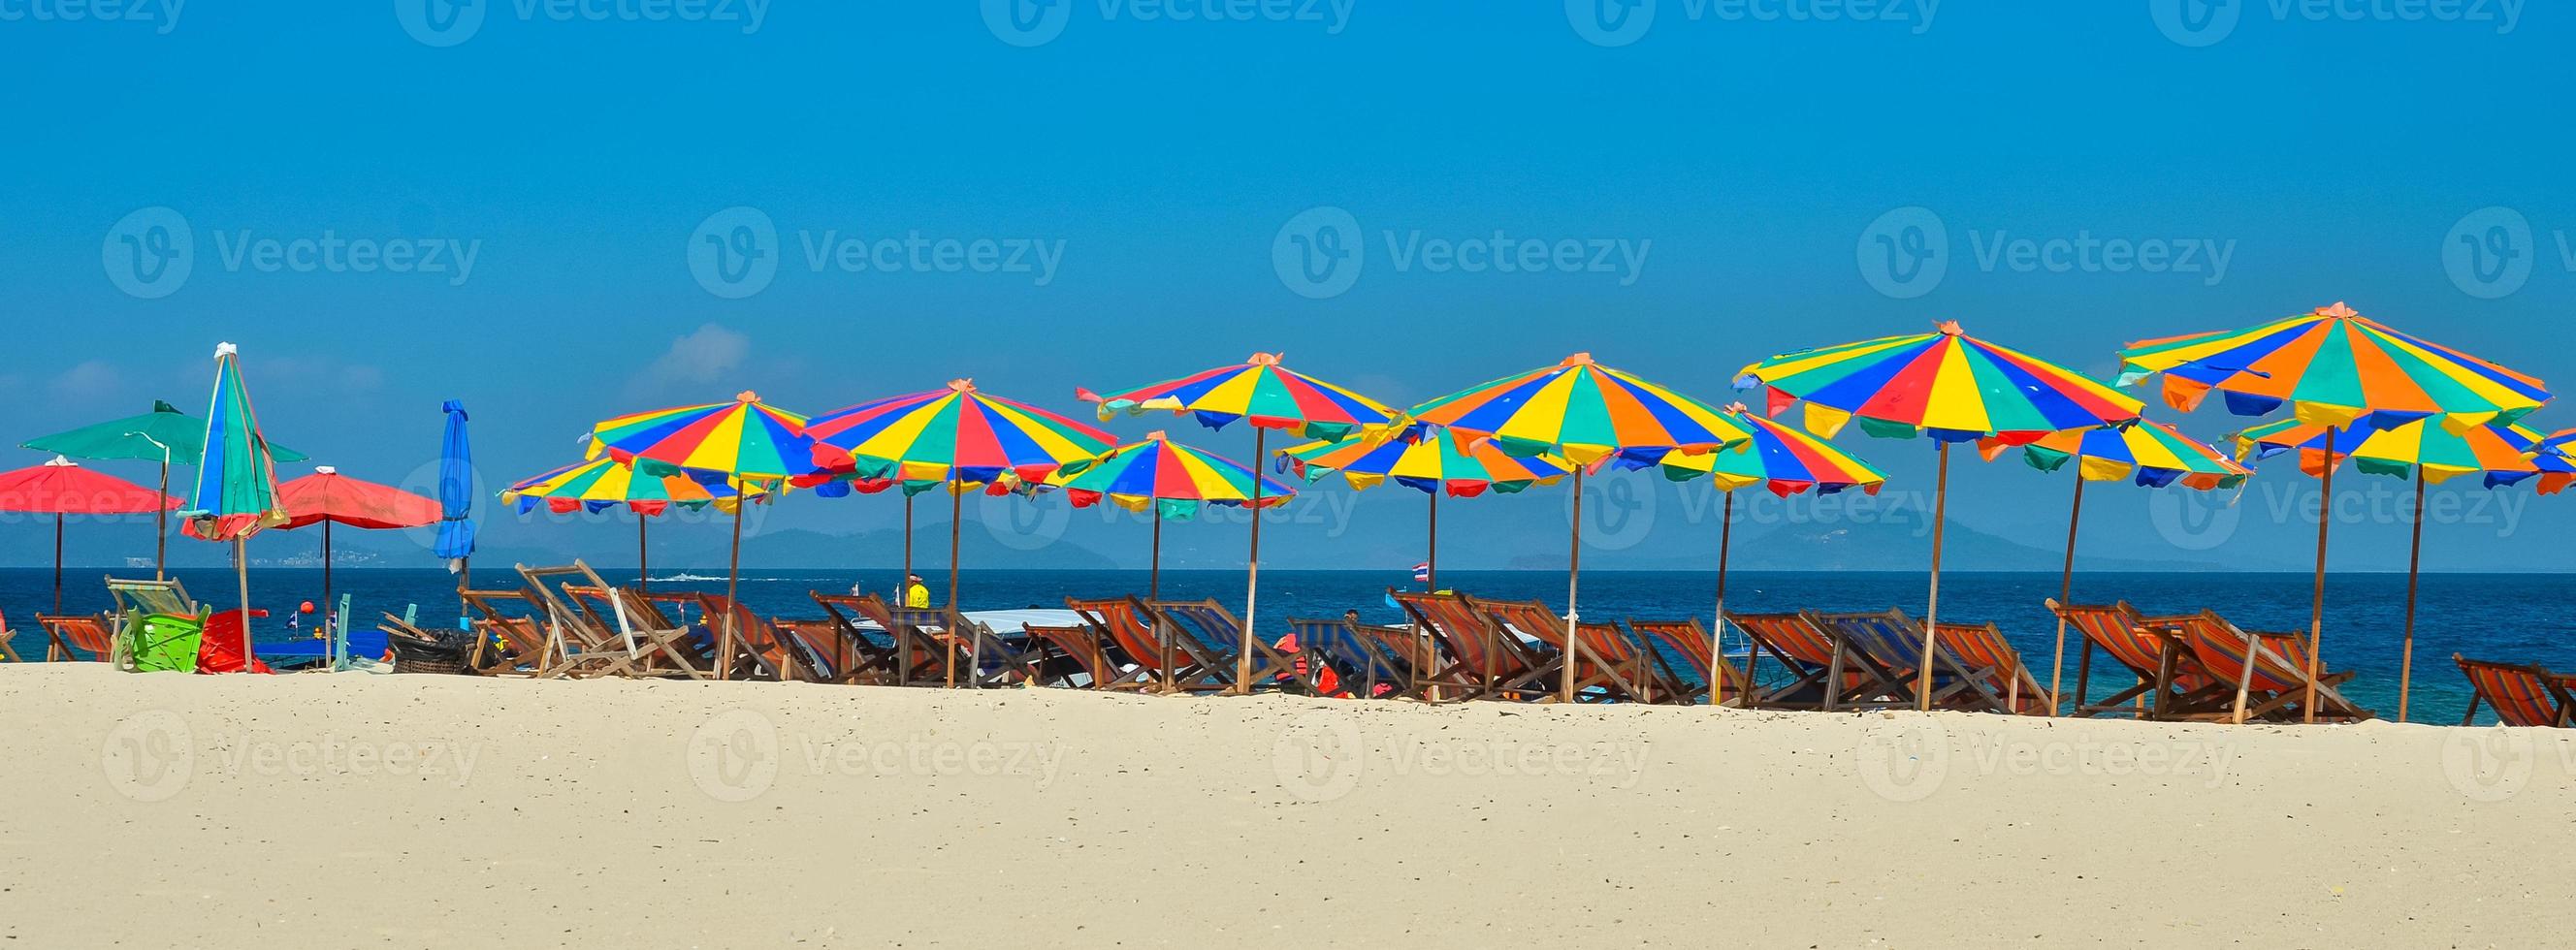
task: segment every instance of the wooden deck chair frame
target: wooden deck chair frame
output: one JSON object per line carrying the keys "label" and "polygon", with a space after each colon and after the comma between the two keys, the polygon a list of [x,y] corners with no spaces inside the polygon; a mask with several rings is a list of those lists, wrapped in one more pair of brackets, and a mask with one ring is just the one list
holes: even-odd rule
{"label": "wooden deck chair frame", "polygon": [[1296,661],[1276,648],[1271,642],[1257,635],[1248,638],[1252,647],[1251,682],[1236,683],[1237,656],[1245,639],[1240,620],[1214,598],[1201,601],[1145,600],[1142,605],[1158,630],[1158,637],[1168,645],[1186,650],[1201,669],[1193,682],[1177,684],[1185,692],[1249,691],[1274,684],[1281,675],[1302,683]]}
{"label": "wooden deck chair frame", "polygon": [[[831,635],[839,641],[838,653],[848,658],[842,665],[842,676],[834,682],[845,684],[899,685],[901,645],[890,630],[886,631],[891,645],[880,645],[867,636],[858,618],[869,616],[860,604],[867,595],[837,595],[809,590],[809,596],[826,611]],[[879,622],[871,616],[869,622]]]}
{"label": "wooden deck chair frame", "polygon": [[175,578],[152,580],[117,578],[109,575],[103,582],[114,602],[108,659],[120,669],[133,669],[132,658],[126,655],[127,644],[133,642],[137,632],[135,628],[145,616],[156,614],[194,618],[202,627],[210,618],[212,611],[190,595],[181,581]]}
{"label": "wooden deck chair frame", "polygon": [[1986,691],[2000,700],[2002,707],[1997,711],[2013,715],[2050,715],[2056,706],[1995,622],[1981,623],[1940,623],[1939,628],[1940,648],[1953,654],[1963,668],[1990,670],[1984,680]]}
{"label": "wooden deck chair frame", "polygon": [[2569,678],[2540,667],[2469,659],[2457,652],[2452,657],[2472,686],[2472,697],[2460,725],[2471,726],[2482,703],[2495,711],[2501,725],[2521,727],[2568,727],[2576,713],[2576,700],[2572,700],[2564,683]]}
{"label": "wooden deck chair frame", "polygon": [[1528,646],[1496,630],[1493,622],[1472,600],[1461,594],[1402,591],[1388,588],[1388,595],[1430,639],[1437,655],[1444,658],[1429,675],[1417,678],[1423,685],[1450,699],[1535,699],[1555,690],[1553,685],[1536,693],[1505,691],[1505,683],[1522,680],[1541,660]]}
{"label": "wooden deck chair frame", "polygon": [[1359,698],[1379,698],[1379,685],[1388,687],[1387,696],[1398,698],[1422,698],[1417,684],[1416,668],[1408,655],[1395,651],[1384,639],[1365,630],[1354,616],[1347,614],[1339,618],[1288,618],[1288,626],[1300,647],[1316,656],[1320,665],[1310,666],[1308,689],[1321,695],[1321,669],[1331,667],[1342,688]]}
{"label": "wooden deck chair frame", "polygon": [[944,649],[942,682],[947,685],[959,685],[948,670],[963,669],[963,685],[973,688],[1011,685],[1027,675],[1033,651],[1030,647],[1015,647],[985,624],[968,617],[950,607],[911,608],[889,607],[889,613],[896,621],[911,628],[916,635]]}
{"label": "wooden deck chair frame", "polygon": [[[1651,644],[1659,641],[1693,667],[1693,672],[1715,668],[1724,685],[1726,697],[1740,700],[1738,705],[1748,705],[1753,693],[1750,681],[1744,670],[1723,659],[1711,662],[1711,638],[1705,627],[1694,618],[1672,621],[1629,618],[1626,625],[1630,631]],[[1696,704],[1713,696],[1709,683],[1690,684],[1682,672],[1667,665],[1666,672],[1684,685],[1687,693],[1680,699],[1684,705]]]}
{"label": "wooden deck chair frame", "polygon": [[1932,651],[1932,666],[1928,671],[1921,669],[1924,635],[1920,621],[1894,608],[1876,612],[1806,612],[1817,627],[1838,633],[1854,653],[1885,673],[1900,702],[1920,707],[1923,691],[1929,691],[1931,705],[1971,711],[2010,712],[2004,698],[1987,684],[2000,673],[1991,667],[1971,667],[1955,652],[1943,646]]}
{"label": "wooden deck chair frame", "polygon": [[[1111,662],[1097,634],[1087,625],[1061,625],[1027,624],[1023,631],[1030,637],[1032,654],[1027,680],[1037,685],[1070,688],[1102,688],[1121,677],[1118,666]],[[1072,680],[1077,673],[1084,679],[1080,684]],[[1062,671],[1050,674],[1050,668]],[[1061,656],[1063,664],[1054,663]]]}
{"label": "wooden deck chair frame", "polygon": [[626,649],[628,666],[638,675],[700,679],[714,679],[712,657],[698,650],[692,641],[692,632],[686,625],[669,620],[649,598],[633,589],[584,583],[562,585],[565,596],[587,615],[592,625],[616,633],[618,644]]}
{"label": "wooden deck chair frame", "polygon": [[19,632],[7,624],[5,612],[0,612],[0,660],[16,663],[25,661],[13,650],[12,643]]}
{"label": "wooden deck chair frame", "polygon": [[[2070,715],[2079,718],[2125,714],[2151,720],[2183,720],[2222,715],[2233,696],[2232,686],[2209,674],[2185,642],[2180,630],[2169,620],[2150,619],[2123,600],[2110,605],[2067,605],[2050,598],[2043,603],[2083,637]],[[2134,685],[2098,702],[2089,701],[2093,651],[2098,650],[2133,675]]]}
{"label": "wooden deck chair frame", "polygon": [[37,621],[47,637],[46,662],[66,662],[81,661],[81,653],[90,653],[90,662],[114,662],[114,620],[107,614],[73,615],[37,614]]}
{"label": "wooden deck chair frame", "polygon": [[1563,698],[1564,663],[1575,663],[1574,692],[1576,701],[1633,701],[1644,693],[1632,665],[1605,655],[1595,644],[1619,636],[1615,626],[1609,630],[1579,624],[1570,649],[1563,619],[1542,601],[1501,601],[1459,596],[1485,616],[1497,640],[1520,643],[1535,660],[1526,672],[1502,684],[1505,690],[1525,692],[1543,702]]}
{"label": "wooden deck chair frame", "polygon": [[[2234,687],[2226,720],[2238,723],[2269,719],[2300,722],[2307,718],[2299,707],[2307,692],[2305,639],[2299,634],[2244,631],[2211,609],[2174,618],[2203,666]],[[2316,686],[2318,719],[2355,720],[2373,718],[2373,714],[2346,699],[2334,688],[2353,678],[2354,671],[2332,672],[2320,661]]]}
{"label": "wooden deck chair frame", "polygon": [[549,657],[536,671],[536,678],[560,678],[608,675],[635,678],[656,675],[648,668],[644,651],[628,640],[629,616],[607,617],[593,610],[571,591],[580,587],[603,588],[610,586],[585,564],[578,561],[571,565],[534,567],[519,563],[512,566],[522,579],[528,600],[537,605],[542,616],[537,621],[547,637]]}
{"label": "wooden deck chair frame", "polygon": [[[1892,708],[1906,701],[1897,698],[1906,692],[1904,681],[1911,671],[1901,673],[1857,652],[1839,630],[1820,626],[1810,612],[1770,613],[1727,612],[1728,622],[1746,632],[1753,646],[1745,672],[1748,680],[1756,684],[1753,693],[1758,708],[1802,709],[1826,712]],[[1788,683],[1766,690],[1759,686],[1758,663],[1766,651],[1793,676]]]}
{"label": "wooden deck chair frame", "polygon": [[1204,655],[1193,641],[1176,642],[1172,631],[1166,630],[1142,598],[1132,596],[1112,599],[1066,599],[1067,606],[1105,642],[1116,644],[1137,662],[1137,671],[1128,678],[1138,681],[1138,688],[1165,693],[1185,691],[1182,684],[1206,679],[1212,660]]}

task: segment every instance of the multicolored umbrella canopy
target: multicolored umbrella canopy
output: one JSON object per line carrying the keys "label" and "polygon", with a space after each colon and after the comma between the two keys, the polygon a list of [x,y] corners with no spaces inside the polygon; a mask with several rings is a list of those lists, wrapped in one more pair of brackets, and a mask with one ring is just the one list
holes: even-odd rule
{"label": "multicolored umbrella canopy", "polygon": [[1728,418],[1752,434],[1747,445],[1699,455],[1666,455],[1659,464],[1668,477],[1678,482],[1709,475],[1719,488],[1729,492],[1758,484],[1782,498],[1812,489],[1828,495],[1856,487],[1873,496],[1884,483],[1885,474],[1830,444],[1771,419],[1751,413],[1740,404],[1728,407]]}
{"label": "multicolored umbrella canopy", "polygon": [[1319,441],[1281,451],[1289,470],[1308,483],[1339,473],[1354,490],[1366,490],[1389,480],[1426,493],[1473,498],[1489,490],[1504,494],[1518,493],[1532,485],[1552,484],[1572,472],[1572,464],[1554,455],[1511,456],[1482,439],[1463,441],[1436,430],[1417,437],[1375,439],[1362,434],[1331,441]]}
{"label": "multicolored umbrella canopy", "polygon": [[2336,462],[2348,457],[2364,473],[2409,478],[2421,473],[2423,481],[2435,485],[2464,475],[2479,475],[2487,488],[2513,485],[2538,476],[2537,489],[2543,494],[2554,494],[2576,479],[2576,472],[2542,448],[2544,437],[2519,425],[2482,424],[2454,432],[2435,419],[2379,416],[2374,413],[2343,429],[2286,419],[2252,427],[2232,436],[2240,457],[2263,458],[2298,449],[2302,472],[2320,477],[2330,455]]}
{"label": "multicolored umbrella canopy", "polygon": [[862,403],[813,418],[807,428],[815,442],[811,468],[864,481],[886,479],[931,487],[944,483],[979,485],[1012,479],[1028,485],[1044,484],[1060,467],[1090,461],[1115,443],[1110,433],[1028,404],[982,393],[968,379],[957,379],[942,389]]}
{"label": "multicolored umbrella canopy", "polygon": [[1486,437],[1507,454],[1521,456],[1555,453],[1582,467],[1618,452],[1640,462],[1655,462],[1667,453],[1699,454],[1747,441],[1752,435],[1712,406],[1595,362],[1589,353],[1576,353],[1557,364],[1509,376],[1423,403],[1406,414],[1414,423],[1441,426],[1459,433]]}
{"label": "multicolored umbrella canopy", "polygon": [[675,407],[613,418],[594,425],[589,458],[606,455],[655,475],[677,474],[681,470],[711,472],[752,481],[780,482],[811,471],[813,450],[805,429],[806,417],[763,404],[755,392],[743,391],[731,402]]}
{"label": "multicolored umbrella canopy", "polygon": [[191,503],[179,512],[186,520],[182,531],[206,541],[241,541],[263,529],[283,524],[289,519],[279,503],[273,456],[267,445],[243,381],[236,347],[226,342],[217,348],[217,377],[204,430],[199,441],[203,448]]}
{"label": "multicolored umbrella canopy", "polygon": [[[2142,419],[2138,424],[2122,427],[2098,427],[2057,432],[2021,447],[2024,459],[2032,468],[2051,472],[2061,470],[2070,460],[2079,460],[2078,476],[2087,481],[2131,480],[2143,487],[2164,487],[2178,482],[2191,489],[2208,490],[2234,488],[2252,474],[2251,469],[2165,423]],[[1981,444],[1980,448],[1991,456],[2009,447],[1998,441]]]}
{"label": "multicolored umbrella canopy", "polygon": [[[164,461],[178,465],[195,466],[202,456],[206,434],[206,424],[165,402],[156,401],[151,412],[53,434],[24,443],[23,447],[82,459]],[[276,462],[303,462],[307,457],[288,448],[271,444],[267,449]]]}
{"label": "multicolored umbrella canopy", "polygon": [[2393,422],[2447,413],[2445,425],[2458,429],[2493,422],[2512,423],[2551,397],[2540,380],[2388,327],[2340,303],[2245,329],[2139,341],[2120,351],[2123,387],[2157,373],[2164,374],[2164,399],[2169,405],[2188,412],[2214,390],[2224,393],[2227,410],[2241,416],[2262,416],[2287,403],[2298,421],[2341,428],[2370,413]]}
{"label": "multicolored umbrella canopy", "polygon": [[[541,507],[557,513],[584,511],[596,513],[621,505],[642,516],[660,515],[670,507],[701,508],[713,505],[724,511],[731,511],[739,495],[735,487],[723,478],[704,482],[685,474],[662,476],[640,475],[631,467],[606,458],[571,464],[518,482],[501,492],[499,497],[524,515]],[[751,491],[756,497],[762,490],[753,485]]]}
{"label": "multicolored umbrella canopy", "polygon": [[1172,441],[1159,430],[1141,441],[1113,448],[1095,462],[1061,471],[1050,483],[1062,489],[1075,508],[1086,508],[1106,500],[1129,511],[1154,511],[1160,518],[1188,521],[1205,505],[1266,508],[1284,505],[1297,493],[1294,487],[1273,479],[1262,479],[1261,497],[1254,499],[1253,483],[1258,476],[1240,463]]}
{"label": "multicolored umbrella canopy", "polygon": [[1767,414],[1776,416],[1792,402],[1805,400],[1805,429],[1829,439],[1856,417],[1866,435],[1905,438],[1927,434],[1943,443],[1987,439],[2023,445],[2056,431],[2128,422],[2138,417],[2140,402],[2065,368],[1965,334],[1956,321],[1946,321],[1934,333],[1888,337],[1777,355],[1739,370],[1737,387],[1769,386]]}
{"label": "multicolored umbrella canopy", "polygon": [[1079,388],[1076,397],[1097,404],[1100,419],[1105,422],[1121,413],[1138,414],[1157,410],[1193,414],[1200,423],[1215,430],[1242,418],[1259,428],[1288,430],[1308,438],[1323,440],[1339,439],[1366,428],[1390,425],[1395,415],[1391,409],[1350,390],[1284,368],[1279,354],[1255,353],[1242,364],[1221,367],[1105,396]]}

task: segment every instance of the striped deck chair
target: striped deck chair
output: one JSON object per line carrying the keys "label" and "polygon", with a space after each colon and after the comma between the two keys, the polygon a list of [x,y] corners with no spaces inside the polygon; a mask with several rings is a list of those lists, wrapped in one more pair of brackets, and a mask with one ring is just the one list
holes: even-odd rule
{"label": "striped deck chair", "polygon": [[1507,685],[1524,679],[1542,661],[1516,637],[1503,635],[1477,605],[1461,595],[1388,590],[1389,596],[1432,641],[1438,657],[1429,676],[1417,676],[1417,682],[1452,698],[1540,698],[1549,690],[1514,689]]}
{"label": "striped deck chair", "polygon": [[[634,676],[677,676],[695,679],[714,678],[714,646],[704,631],[672,619],[651,596],[631,589],[589,584],[564,584],[563,591],[585,613],[594,627],[617,634],[611,649],[623,649],[627,655],[623,663]],[[607,657],[588,658],[592,664],[618,665],[618,661]]]}
{"label": "striped deck chair", "polygon": [[1121,677],[1117,666],[1111,662],[1097,634],[1088,626],[1060,626],[1029,624],[1024,627],[1036,652],[1029,677],[1039,685],[1085,688],[1106,688]]}
{"label": "striped deck chair", "polygon": [[37,621],[48,637],[47,662],[85,661],[109,662],[113,655],[113,621],[106,615],[56,615],[38,614]]}
{"label": "striped deck chair", "polygon": [[[2298,706],[2306,697],[2308,652],[2300,634],[2246,633],[2213,611],[2204,610],[2197,614],[2164,618],[2177,625],[2200,663],[2214,677],[2248,697],[2240,717],[2231,694],[2228,715],[2229,720],[2257,720],[2300,721],[2307,717]],[[2333,688],[2353,678],[2353,672],[2330,672],[2320,663],[2317,681],[2318,718],[2348,720],[2373,718],[2373,714],[2344,698]]]}
{"label": "striped deck chair", "polygon": [[1892,707],[1904,688],[1902,675],[1850,649],[1836,632],[1820,626],[1806,613],[1757,614],[1728,612],[1727,621],[1747,633],[1755,647],[1746,671],[1749,680],[1758,684],[1758,662],[1767,652],[1790,672],[1792,681],[1770,689],[1755,688],[1755,706],[1829,711]]}
{"label": "striped deck chair", "polygon": [[1434,703],[1465,699],[1470,690],[1457,688],[1459,684],[1437,680],[1435,676],[1445,665],[1440,647],[1428,629],[1417,625],[1378,625],[1359,622],[1353,612],[1348,614],[1351,630],[1375,643],[1386,655],[1394,658],[1410,671],[1409,677],[1414,687],[1414,698]]}
{"label": "striped deck chair", "polygon": [[2570,727],[2572,714],[2576,714],[2576,698],[2571,698],[2565,685],[2570,678],[2540,667],[2472,660],[2455,653],[2453,657],[2474,690],[2461,726],[2473,725],[2481,702],[2494,710],[2501,725],[2521,727]]}
{"label": "striped deck chair", "polygon": [[734,625],[739,646],[756,665],[756,675],[783,681],[812,682],[831,682],[839,678],[841,670],[821,646],[793,634],[739,602],[729,602],[719,594],[699,594],[701,613],[709,627],[721,630],[720,623],[729,613]]}
{"label": "striped deck chair", "polygon": [[1245,638],[1241,621],[1214,599],[1202,601],[1151,601],[1145,607],[1168,642],[1194,644],[1194,652],[1205,659],[1197,685],[1184,683],[1182,688],[1248,692],[1263,684],[1276,685],[1284,680],[1302,685],[1297,661],[1257,635],[1249,640],[1253,651],[1250,682],[1235,683],[1239,658]]}
{"label": "striped deck chair", "polygon": [[1286,622],[1303,658],[1312,659],[1308,672],[1308,687],[1318,694],[1368,698],[1381,696],[1412,697],[1415,693],[1412,666],[1406,657],[1389,649],[1383,640],[1363,633],[1353,615],[1332,619],[1292,617]]}
{"label": "striped deck chair", "polygon": [[1129,597],[1112,599],[1066,599],[1067,607],[1075,612],[1103,643],[1118,650],[1134,661],[1136,671],[1121,679],[1137,688],[1166,692],[1177,690],[1182,679],[1197,677],[1200,661],[1185,645],[1167,640],[1140,599]]}
{"label": "striped deck chair", "polygon": [[975,688],[1016,684],[1027,676],[1036,654],[1023,637],[1018,644],[984,624],[948,607],[910,608],[888,608],[895,622],[910,627],[918,637],[925,637],[944,651],[941,675],[943,685],[962,685]]}
{"label": "striped deck chair", "polygon": [[[1679,621],[1654,621],[1631,618],[1627,622],[1628,629],[1649,643],[1661,646],[1661,651],[1679,658],[1679,662],[1667,665],[1667,670],[1689,690],[1680,700],[1683,704],[1694,704],[1711,695],[1708,672],[1713,666],[1712,640],[1706,629],[1693,618]],[[1730,662],[1719,660],[1714,665],[1724,685],[1724,697],[1747,706],[1752,693],[1750,682],[1745,673]]]}
{"label": "striped deck chair", "polygon": [[[683,675],[680,670],[655,663],[663,654],[663,648],[682,634],[677,630],[639,631],[634,613],[610,608],[605,592],[609,585],[582,561],[565,566],[534,567],[513,565],[524,581],[525,597],[540,608],[539,625],[556,645],[553,662],[542,665],[536,675],[542,678],[610,675],[632,677]],[[584,598],[585,591],[600,592],[596,603]]]}
{"label": "striped deck chair", "polygon": [[1641,695],[1642,689],[1627,676],[1628,668],[1612,663],[1592,646],[1605,632],[1578,624],[1574,648],[1569,650],[1565,618],[1540,601],[1499,601],[1459,596],[1483,614],[1497,641],[1521,645],[1533,659],[1526,673],[1502,684],[1505,691],[1517,691],[1540,701],[1552,701],[1563,696],[1564,671],[1570,655],[1573,671],[1575,701],[1629,700]]}
{"label": "striped deck chair", "polygon": [[23,662],[22,658],[12,649],[12,642],[19,632],[9,627],[6,620],[5,612],[0,612],[0,658],[8,662]]}
{"label": "striped deck chair", "polygon": [[1940,623],[1938,643],[1940,649],[1954,655],[1965,668],[1992,670],[1985,680],[1988,690],[2002,698],[2004,712],[2023,715],[2047,715],[2056,706],[1994,623],[1982,624]]}
{"label": "striped deck chair", "polygon": [[[2073,714],[2078,717],[2126,713],[2157,720],[2200,718],[2223,713],[2233,697],[2233,687],[2209,675],[2172,625],[2150,621],[2125,601],[2109,605],[2063,605],[2050,598],[2045,602],[2049,609],[2085,638],[2080,656]],[[2096,647],[2135,676],[2135,685],[2098,702],[2088,701],[2092,654]]]}
{"label": "striped deck chair", "polygon": [[815,595],[816,599],[855,629],[858,623],[840,616],[840,609],[844,607],[884,631],[885,648],[891,651],[886,657],[880,680],[885,685],[907,686],[937,682],[943,679],[948,656],[940,643],[898,619],[894,608],[877,594],[851,596]]}
{"label": "striped deck chair", "polygon": [[1810,622],[1836,636],[1859,657],[1890,674],[1887,684],[1905,707],[1921,704],[1923,691],[1929,691],[1932,706],[1975,711],[2007,712],[2011,710],[2004,697],[1990,688],[1989,679],[2001,674],[1991,666],[1971,666],[1953,649],[1937,644],[1931,655],[1930,683],[1922,683],[1925,640],[1921,623],[1897,609],[1878,612],[1807,612]]}

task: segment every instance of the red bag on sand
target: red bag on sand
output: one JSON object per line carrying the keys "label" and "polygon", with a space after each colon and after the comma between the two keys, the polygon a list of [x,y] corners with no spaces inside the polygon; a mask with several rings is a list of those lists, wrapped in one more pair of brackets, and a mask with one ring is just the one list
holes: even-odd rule
{"label": "red bag on sand", "polygon": [[[219,611],[208,619],[201,638],[197,667],[197,673],[220,673],[241,672],[244,668],[242,611],[236,609]],[[249,672],[272,673],[271,669],[254,656],[249,658]],[[267,617],[268,610],[254,608],[249,612],[256,617]]]}

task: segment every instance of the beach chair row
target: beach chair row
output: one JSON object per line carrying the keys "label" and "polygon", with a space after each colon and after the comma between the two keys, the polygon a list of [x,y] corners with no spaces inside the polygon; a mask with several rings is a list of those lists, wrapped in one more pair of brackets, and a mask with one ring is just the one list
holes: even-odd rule
{"label": "beach chair row", "polygon": [[2576,674],[2559,674],[2542,666],[2475,660],[2454,653],[2453,658],[2472,687],[2472,698],[2460,725],[2472,726],[2482,705],[2492,710],[2501,725],[2525,727],[2576,727]]}
{"label": "beach chair row", "polygon": [[[2080,632],[2084,640],[2078,662],[2072,715],[2083,717],[2117,715],[2163,721],[2302,722],[2312,693],[2319,721],[2350,721],[2370,718],[2374,715],[2337,691],[2354,673],[2332,671],[2310,653],[2304,636],[2293,633],[2247,632],[2210,609],[2186,615],[2148,616],[2123,601],[2109,605],[2067,605],[2050,599],[2046,604],[2069,628]],[[2098,651],[2122,668],[2134,684],[2097,700],[2090,699],[2094,654]]]}

